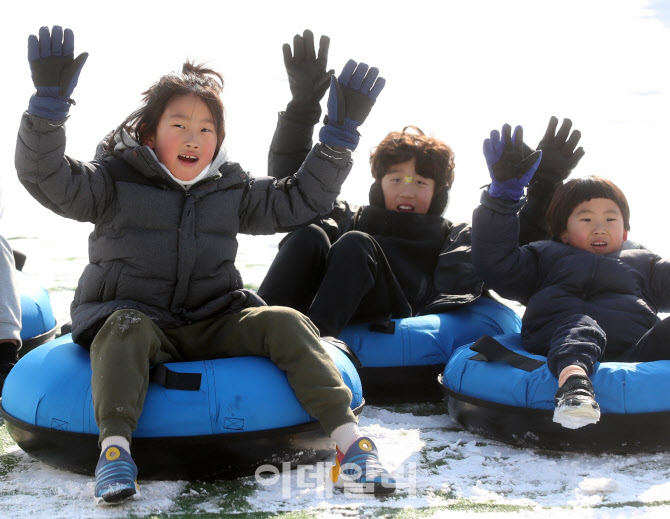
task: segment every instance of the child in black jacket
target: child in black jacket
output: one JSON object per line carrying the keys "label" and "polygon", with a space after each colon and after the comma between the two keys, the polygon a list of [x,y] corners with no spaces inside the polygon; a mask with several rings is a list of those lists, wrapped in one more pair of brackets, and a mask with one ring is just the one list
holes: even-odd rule
{"label": "child in black jacket", "polygon": [[[280,243],[279,251],[258,291],[259,295],[270,304],[289,306],[306,314],[318,327],[322,336],[337,336],[349,322],[372,322],[447,311],[473,302],[486,293],[485,286],[473,268],[470,253],[470,224],[453,223],[443,217],[454,176],[454,153],[444,141],[425,135],[417,127],[407,127],[401,132],[390,132],[370,155],[370,162],[374,181],[370,189],[370,204],[356,209],[338,199],[330,215],[290,234]],[[312,32],[307,31],[294,38],[294,56],[288,44],[284,44],[284,58],[293,97],[280,117],[269,153],[269,174],[282,179],[297,170],[311,146],[312,131],[321,113],[319,102],[325,90],[328,37],[322,36],[318,56],[315,51]],[[563,148],[572,125],[567,119],[556,134],[558,120],[553,117],[539,146],[550,160],[530,187],[528,201],[522,212],[522,243],[547,237],[543,222],[547,202],[556,185],[571,172],[583,154],[582,149],[565,153]],[[570,138],[571,142],[580,140],[576,130]]]}

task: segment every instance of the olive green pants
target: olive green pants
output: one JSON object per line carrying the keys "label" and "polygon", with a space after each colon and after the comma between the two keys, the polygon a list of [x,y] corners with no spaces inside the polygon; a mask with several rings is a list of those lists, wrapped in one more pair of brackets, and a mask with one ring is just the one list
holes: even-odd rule
{"label": "olive green pants", "polygon": [[247,356],[267,357],[286,373],[289,382],[303,408],[318,420],[329,435],[337,426],[357,420],[350,408],[352,394],[319,339],[318,329],[302,314],[287,307],[256,307],[175,328],[161,330],[145,315],[135,310],[119,310],[110,315],[91,344],[90,352],[92,371],[92,395],[96,422],[100,430],[100,441],[107,436],[122,436],[130,440],[142,410],[148,387],[150,366],[161,363]]}

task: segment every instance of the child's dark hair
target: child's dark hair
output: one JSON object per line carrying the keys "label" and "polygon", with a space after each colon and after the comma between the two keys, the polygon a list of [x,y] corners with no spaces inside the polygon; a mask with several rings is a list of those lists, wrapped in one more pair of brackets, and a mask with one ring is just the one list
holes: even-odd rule
{"label": "child's dark hair", "polygon": [[[224,82],[221,74],[200,64],[187,61],[182,66],[181,73],[170,73],[163,76],[143,93],[143,104],[136,110],[117,128],[116,133],[125,130],[140,144],[144,144],[146,138],[154,135],[160,118],[169,102],[174,98],[189,95],[196,95],[207,105],[214,119],[217,136],[217,144],[214,154],[216,156],[225,137],[224,107],[220,95],[222,91]],[[110,147],[114,146],[114,138],[110,142]]]}
{"label": "child's dark hair", "polygon": [[[376,180],[381,180],[391,166],[416,158],[416,172],[423,177],[434,179],[436,185],[436,191],[443,186],[451,187],[454,180],[454,154],[451,148],[444,142],[433,137],[426,136],[422,130],[414,126],[407,126],[400,132],[392,132],[387,135],[372,152],[370,158],[372,173]],[[415,132],[407,132],[408,128]]]}
{"label": "child's dark hair", "polygon": [[596,176],[588,176],[572,179],[557,188],[553,196],[547,211],[546,219],[552,239],[560,241],[560,236],[567,228],[567,220],[575,208],[582,203],[595,198],[602,198],[614,201],[622,213],[625,231],[630,231],[630,211],[625,195],[614,183],[607,179]]}

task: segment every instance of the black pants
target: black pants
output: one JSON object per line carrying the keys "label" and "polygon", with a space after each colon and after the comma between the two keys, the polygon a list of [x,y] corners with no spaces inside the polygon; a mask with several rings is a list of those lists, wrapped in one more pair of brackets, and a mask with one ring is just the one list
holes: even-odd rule
{"label": "black pants", "polygon": [[370,235],[357,231],[344,233],[332,246],[325,231],[314,224],[290,233],[280,244],[278,252],[257,293],[270,305],[288,306],[306,314],[319,329],[321,336],[337,336],[349,322],[370,322],[393,317],[406,317],[411,315],[412,310],[379,245]]}
{"label": "black pants", "polygon": [[[570,365],[578,365],[585,369],[590,376],[593,372],[596,362],[605,357],[606,341],[606,334],[598,324],[591,317],[581,314],[576,314],[561,322],[557,327],[553,335],[547,352],[534,352],[547,355],[547,361],[549,369],[556,377],[566,367]],[[655,325],[631,348],[622,354],[606,359],[612,361],[635,362],[646,362],[658,360],[670,360],[670,317],[662,320]]]}

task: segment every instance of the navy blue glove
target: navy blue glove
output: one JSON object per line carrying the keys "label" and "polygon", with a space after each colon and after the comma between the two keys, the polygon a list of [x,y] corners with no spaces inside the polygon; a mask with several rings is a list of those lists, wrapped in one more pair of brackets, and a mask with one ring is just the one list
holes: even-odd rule
{"label": "navy blue glove", "polygon": [[74,35],[70,29],[65,29],[64,34],[61,26],[54,26],[50,36],[48,27],[41,27],[39,31],[39,39],[34,35],[30,35],[28,41],[28,58],[31,70],[33,82],[37,91],[31,98],[29,102],[28,113],[53,120],[62,120],[67,118],[70,106],[73,102],[70,97],[76,85],[82,68],[88,57],[88,53],[82,53],[75,60],[74,55]]}
{"label": "navy blue glove", "polygon": [[328,113],[319,134],[320,140],[323,144],[342,147],[355,151],[360,139],[360,135],[356,129],[364,122],[376,100],[385,85],[386,80],[378,76],[379,70],[363,63],[357,64],[354,60],[349,60],[337,79],[332,75],[327,105]]}
{"label": "navy blue glove", "polygon": [[292,119],[314,125],[318,122],[321,114],[320,102],[330,84],[330,79],[334,74],[334,70],[326,70],[330,39],[324,35],[320,37],[318,56],[315,51],[314,36],[310,30],[305,30],[303,36],[295,35],[293,42],[293,55],[289,44],[283,44],[284,62],[293,99],[287,104],[286,113]]}
{"label": "navy blue glove", "polygon": [[539,166],[543,151],[535,151],[524,157],[523,148],[523,130],[521,126],[516,127],[512,137],[510,125],[505,124],[502,129],[502,137],[496,129],[492,131],[489,138],[484,141],[483,150],[492,181],[488,191],[490,196],[511,201],[518,201],[523,195],[524,189]]}
{"label": "navy blue glove", "polygon": [[575,130],[570,134],[572,123],[570,119],[564,119],[560,129],[556,132],[558,121],[556,117],[552,116],[546,130],[545,134],[536,148],[543,151],[542,161],[536,173],[528,185],[529,196],[546,199],[550,199],[557,186],[564,181],[585,154],[583,147],[576,148],[581,136],[580,130]]}

